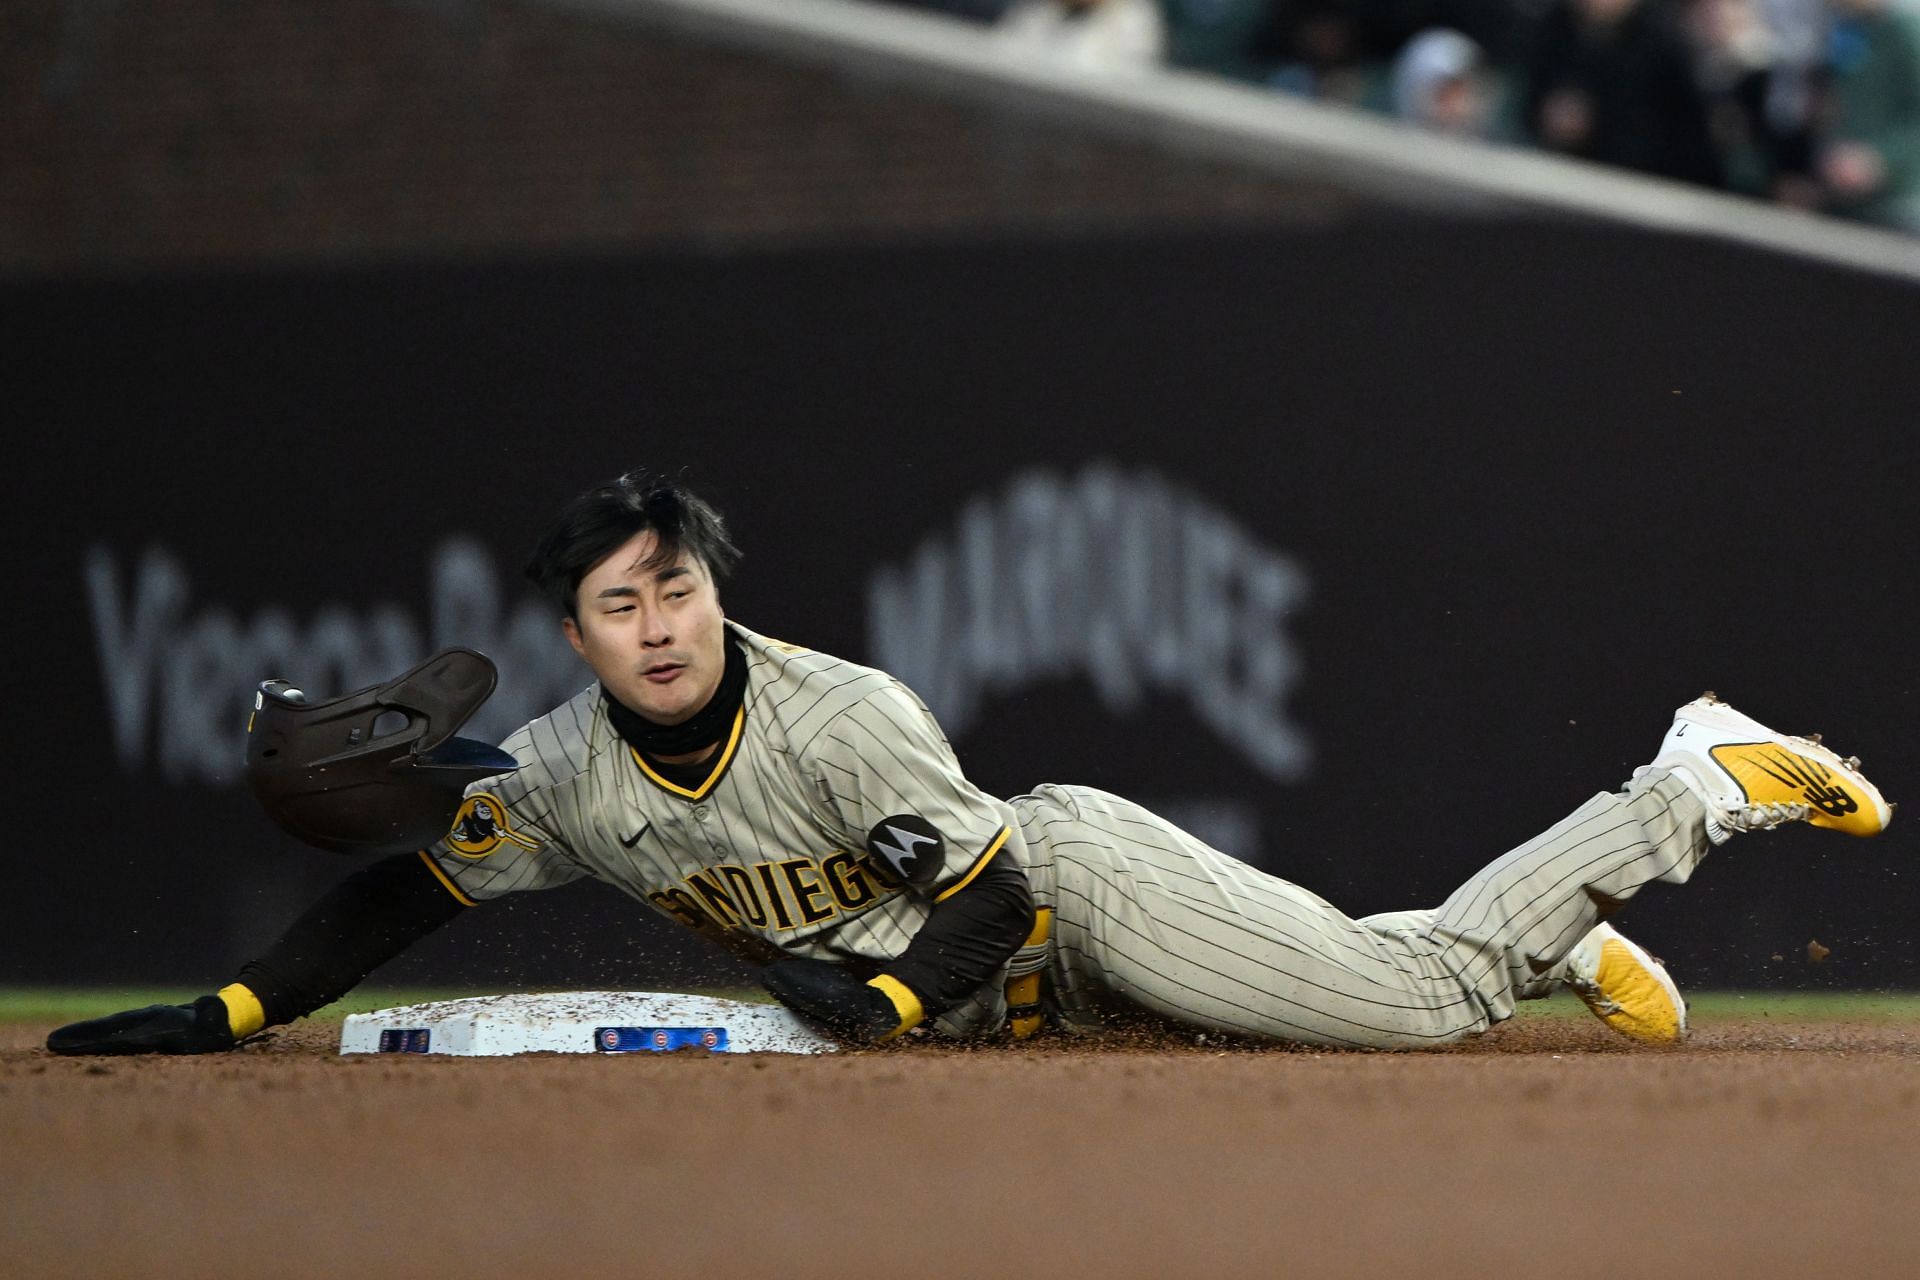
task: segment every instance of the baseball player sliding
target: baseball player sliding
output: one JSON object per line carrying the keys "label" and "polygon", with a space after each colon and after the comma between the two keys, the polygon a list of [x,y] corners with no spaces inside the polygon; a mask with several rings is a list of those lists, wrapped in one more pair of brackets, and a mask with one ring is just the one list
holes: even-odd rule
{"label": "baseball player sliding", "polygon": [[[679,485],[632,473],[570,502],[534,554],[527,571],[562,613],[561,627],[598,682],[500,744],[513,761],[456,738],[414,755],[415,783],[387,759],[375,790],[355,791],[348,756],[313,746],[330,720],[378,701],[356,696],[310,707],[284,689],[262,699],[264,727],[251,727],[250,756],[264,771],[290,755],[332,763],[255,785],[280,819],[333,848],[382,847],[367,831],[369,811],[430,795],[420,841],[347,877],[219,992],[183,1006],[152,1006],[61,1028],[47,1042],[58,1053],[218,1052],[334,1001],[390,957],[461,912],[507,895],[593,876],[760,963],[766,989],[798,1013],[850,1041],[884,1041],[922,1025],[947,1036],[1025,1036],[1046,1025],[1088,1029],[1124,1016],[1249,1037],[1340,1047],[1415,1048],[1456,1042],[1512,1015],[1516,1002],[1570,986],[1614,1029],[1641,1042],[1671,1042],[1685,1033],[1685,1004],[1661,964],[1602,920],[1649,882],[1684,883],[1710,849],[1740,833],[1797,820],[1863,837],[1884,829],[1891,809],[1857,768],[1812,740],[1782,736],[1709,696],[1682,707],[1650,764],[1475,874],[1437,908],[1353,919],[1305,889],[1236,861],[1127,800],[1087,787],[1048,785],[1006,802],[970,784],[934,719],[911,691],[886,673],[763,636],[725,618],[718,589],[738,558],[719,513]],[[378,691],[400,701],[457,668],[429,663]],[[450,769],[470,783],[435,794]]]}

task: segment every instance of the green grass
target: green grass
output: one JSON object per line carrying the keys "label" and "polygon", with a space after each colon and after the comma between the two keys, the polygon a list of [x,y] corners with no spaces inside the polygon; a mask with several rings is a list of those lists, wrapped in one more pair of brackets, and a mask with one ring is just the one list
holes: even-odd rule
{"label": "green grass", "polygon": [[[44,1022],[65,1023],[158,1003],[185,1003],[207,993],[203,990],[134,987],[118,988],[0,988],[0,1023]],[[312,1014],[314,1019],[338,1021],[351,1014],[402,1005],[496,993],[446,989],[382,989],[367,986]],[[767,997],[758,990],[714,989],[701,994],[763,1002]]]}
{"label": "green grass", "polygon": [[[207,992],[198,990],[129,987],[74,989],[50,988],[0,988],[0,1022],[61,1022],[79,1020],[158,1003],[186,1003]],[[404,990],[361,989],[317,1012],[315,1018],[340,1020],[349,1014],[398,1005],[456,998],[477,993],[469,991],[408,989]]]}
{"label": "green grass", "polygon": [[[1688,992],[1690,1016],[1696,1024],[1717,1019],[1766,1018],[1800,1021],[1920,1021],[1920,992]],[[0,988],[0,1022],[64,1023],[156,1003],[185,1003],[204,991],[130,987],[126,988]],[[314,1014],[316,1020],[340,1020],[350,1014],[394,1006],[489,993],[443,989],[362,989]],[[1522,1017],[1554,1017],[1584,1015],[1584,1007],[1570,995],[1563,994],[1550,999],[1521,1004]],[[703,993],[735,999],[765,1000],[760,991],[729,989]]]}
{"label": "green grass", "polygon": [[[1920,1021],[1920,992],[1746,992],[1708,991],[1686,993],[1690,1020],[1696,1025],[1718,1019],[1767,1018],[1800,1021]],[[1519,1007],[1520,1016],[1554,1017],[1586,1014],[1584,1007],[1572,994],[1562,993],[1546,1000],[1525,1002]]]}

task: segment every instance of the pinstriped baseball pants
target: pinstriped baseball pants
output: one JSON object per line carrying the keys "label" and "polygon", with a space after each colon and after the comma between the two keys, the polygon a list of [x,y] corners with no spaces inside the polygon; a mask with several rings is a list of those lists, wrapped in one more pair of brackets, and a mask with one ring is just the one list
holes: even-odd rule
{"label": "pinstriped baseball pants", "polygon": [[1324,1046],[1393,1049],[1429,1047],[1472,1035],[1512,1015],[1516,1000],[1548,994],[1557,962],[1609,911],[1649,882],[1683,883],[1708,850],[1702,804],[1679,781],[1656,769],[1617,793],[1597,795],[1559,823],[1484,867],[1437,908],[1353,919],[1311,892],[1221,854],[1136,804],[1091,788],[1044,786],[1014,802],[1029,849],[1036,900],[1055,909],[1052,997],[1068,1024],[1092,1025],[1112,1011],[1142,1012],[1199,1028]]}

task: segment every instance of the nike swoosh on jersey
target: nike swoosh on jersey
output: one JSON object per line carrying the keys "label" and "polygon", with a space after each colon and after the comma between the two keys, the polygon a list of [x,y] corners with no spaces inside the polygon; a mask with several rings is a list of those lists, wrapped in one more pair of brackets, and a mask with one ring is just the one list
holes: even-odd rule
{"label": "nike swoosh on jersey", "polygon": [[638,842],[652,827],[649,821],[630,837],[621,837],[619,841],[623,848],[632,849]]}

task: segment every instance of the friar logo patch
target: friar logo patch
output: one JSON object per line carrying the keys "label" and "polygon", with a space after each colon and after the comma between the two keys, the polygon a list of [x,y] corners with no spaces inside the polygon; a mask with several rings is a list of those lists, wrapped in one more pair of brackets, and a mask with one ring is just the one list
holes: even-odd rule
{"label": "friar logo patch", "polygon": [[871,853],[884,861],[899,879],[914,885],[926,885],[935,878],[944,862],[944,838],[928,821],[916,815],[902,815],[884,819],[870,831],[867,844]]}
{"label": "friar logo patch", "polygon": [[457,812],[453,826],[446,838],[447,846],[464,857],[479,859],[491,854],[503,843],[512,843],[528,850],[538,849],[538,842],[512,829],[505,805],[491,793],[479,792],[466,797]]}

